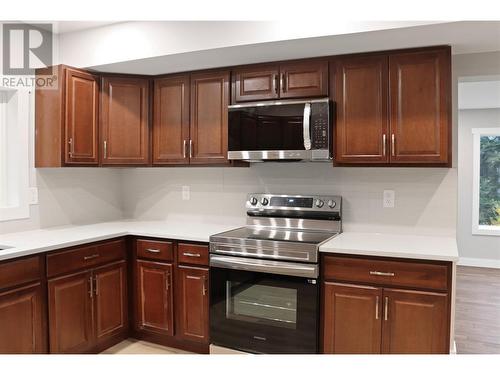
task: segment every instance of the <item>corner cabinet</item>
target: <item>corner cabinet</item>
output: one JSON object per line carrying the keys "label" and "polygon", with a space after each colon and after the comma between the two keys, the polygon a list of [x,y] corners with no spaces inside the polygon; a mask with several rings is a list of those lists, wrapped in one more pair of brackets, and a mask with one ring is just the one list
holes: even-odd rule
{"label": "corner cabinet", "polygon": [[212,71],[191,74],[191,102],[190,125],[189,158],[191,164],[221,164],[228,163],[227,157],[228,143],[228,115],[229,95],[229,79],[230,75],[229,71]]}
{"label": "corner cabinet", "polygon": [[[35,92],[35,167],[54,167],[83,165],[88,166],[99,165],[98,136],[99,81],[97,76],[82,70],[60,65],[53,68],[57,73],[57,87],[52,88],[36,87]],[[41,69],[36,71],[37,76],[48,74],[50,69]]]}
{"label": "corner cabinet", "polygon": [[323,322],[322,342],[323,353],[342,354],[448,354],[450,347],[451,264],[444,262],[429,262],[423,261],[325,255],[321,258],[323,263],[322,304],[321,318]]}
{"label": "corner cabinet", "polygon": [[149,122],[149,80],[145,78],[121,77],[110,76],[102,78],[101,115],[101,161],[102,165],[146,165],[150,163],[149,148],[150,139]]}
{"label": "corner cabinet", "polygon": [[335,73],[332,83],[335,88],[335,100],[337,104],[337,118],[335,147],[336,151],[335,164],[343,165],[354,164],[373,164],[389,166],[451,166],[451,52],[449,47],[436,47],[406,52],[348,56],[333,60],[331,64]]}

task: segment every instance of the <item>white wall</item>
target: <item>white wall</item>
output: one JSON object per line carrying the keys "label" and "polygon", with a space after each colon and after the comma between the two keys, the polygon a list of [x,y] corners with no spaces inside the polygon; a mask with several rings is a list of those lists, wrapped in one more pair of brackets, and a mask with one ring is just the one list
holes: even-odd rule
{"label": "white wall", "polygon": [[62,169],[39,169],[35,172],[38,189],[39,204],[30,206],[30,219],[0,222],[0,234],[48,227],[75,224],[83,224],[103,221],[116,220],[122,218],[121,184],[120,171],[115,169],[95,168],[66,168]]}

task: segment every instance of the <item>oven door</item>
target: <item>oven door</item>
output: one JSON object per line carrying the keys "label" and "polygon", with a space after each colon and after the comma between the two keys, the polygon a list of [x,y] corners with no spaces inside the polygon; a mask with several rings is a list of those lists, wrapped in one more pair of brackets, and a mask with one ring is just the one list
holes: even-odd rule
{"label": "oven door", "polygon": [[[210,334],[212,343],[221,346],[254,353],[318,353],[318,316],[319,290],[316,278],[262,272],[258,272],[254,266],[251,270],[231,267],[226,268],[217,262],[218,266],[211,266],[210,273]],[[277,267],[269,265],[269,270]],[[217,257],[221,258],[239,258],[233,257]],[[269,262],[275,264],[284,262]],[[269,261],[259,261],[265,263]]]}

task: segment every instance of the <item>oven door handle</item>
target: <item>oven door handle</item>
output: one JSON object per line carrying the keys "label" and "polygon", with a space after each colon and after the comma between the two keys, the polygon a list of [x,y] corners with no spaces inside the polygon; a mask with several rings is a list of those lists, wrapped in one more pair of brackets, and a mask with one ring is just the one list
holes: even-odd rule
{"label": "oven door handle", "polygon": [[316,279],[318,276],[318,265],[314,264],[310,265],[292,262],[285,262],[255,259],[253,259],[215,255],[210,255],[210,266],[212,267],[266,273],[277,274]]}
{"label": "oven door handle", "polygon": [[304,107],[303,118],[303,127],[304,149],[306,150],[310,150],[311,148],[310,128],[310,124],[311,104],[309,103],[305,103]]}

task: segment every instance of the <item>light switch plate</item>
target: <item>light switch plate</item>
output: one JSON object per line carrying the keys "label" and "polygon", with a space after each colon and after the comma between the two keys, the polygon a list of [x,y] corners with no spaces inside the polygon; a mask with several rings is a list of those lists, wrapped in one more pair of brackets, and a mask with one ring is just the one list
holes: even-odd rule
{"label": "light switch plate", "polygon": [[38,188],[36,187],[30,187],[29,190],[29,203],[30,205],[34,205],[38,204]]}
{"label": "light switch plate", "polygon": [[383,195],[383,207],[386,208],[394,208],[395,206],[395,191],[393,190],[384,190]]}
{"label": "light switch plate", "polygon": [[182,200],[190,200],[190,186],[182,186]]}

